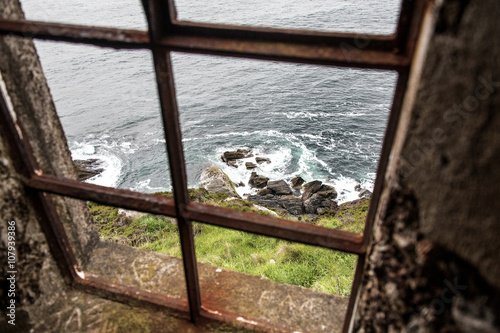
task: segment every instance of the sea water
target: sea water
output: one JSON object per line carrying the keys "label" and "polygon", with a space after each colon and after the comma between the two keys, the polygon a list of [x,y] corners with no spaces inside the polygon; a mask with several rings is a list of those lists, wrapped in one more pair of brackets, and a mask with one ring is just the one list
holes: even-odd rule
{"label": "sea water", "polygon": [[[236,168],[225,165],[220,157],[225,150],[252,149],[254,155],[270,158],[271,164],[261,164],[254,171],[273,180],[289,180],[299,175],[307,181],[320,180],[337,188],[340,202],[358,198],[354,186],[359,183],[364,188],[372,189],[397,76],[395,72],[330,67],[179,53],[172,53],[173,65],[189,187],[198,187],[201,171],[212,165],[221,167],[234,182],[247,184],[251,171],[242,166]],[[117,50],[82,45],[36,41],[36,45],[74,159],[100,159],[104,173],[88,181],[97,184],[146,192],[171,190],[171,184],[152,58],[148,50]],[[382,34],[388,34],[394,31],[400,4],[397,0],[373,1],[296,0],[216,1],[184,1],[176,1],[179,19],[205,22]],[[137,29],[145,29],[147,25],[138,0],[107,1],[86,0],[23,0],[26,18]],[[241,196],[255,191],[247,186],[236,188]],[[369,39],[352,41],[362,47]]]}

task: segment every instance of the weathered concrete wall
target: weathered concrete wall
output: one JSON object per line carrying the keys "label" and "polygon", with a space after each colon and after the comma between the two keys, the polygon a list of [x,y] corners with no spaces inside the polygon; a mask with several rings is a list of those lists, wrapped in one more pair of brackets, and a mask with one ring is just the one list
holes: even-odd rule
{"label": "weathered concrete wall", "polygon": [[445,1],[440,13],[424,59],[421,79],[414,103],[403,114],[390,168],[394,173],[386,178],[387,184],[379,209],[359,303],[355,331],[364,332],[499,332],[500,248],[499,198],[500,168],[500,31],[498,20],[500,2],[495,0],[480,0],[460,1]]}
{"label": "weathered concrete wall", "polygon": [[[18,118],[22,123],[41,172],[48,174],[76,179],[74,168],[63,130],[57,115],[53,101],[35,48],[31,39],[8,36],[0,36],[0,69],[10,100]],[[75,253],[80,262],[84,263],[87,259],[87,255],[95,245],[98,239],[97,233],[91,226],[89,213],[84,203],[69,199],[64,199],[55,197],[54,200],[59,213],[74,246]],[[1,0],[0,13],[1,17],[18,18],[24,17],[17,0]]]}

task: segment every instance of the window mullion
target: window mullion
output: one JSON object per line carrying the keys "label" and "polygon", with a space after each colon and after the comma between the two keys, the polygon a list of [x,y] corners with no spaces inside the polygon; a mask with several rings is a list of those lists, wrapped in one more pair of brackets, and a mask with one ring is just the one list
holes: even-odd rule
{"label": "window mullion", "polygon": [[153,55],[158,84],[165,136],[172,179],[177,219],[180,237],[185,276],[187,285],[191,319],[195,321],[199,315],[201,307],[201,301],[193,234],[191,221],[184,216],[189,199],[187,185],[187,181],[178,110],[177,106],[171,61],[169,52],[161,49],[153,49]]}

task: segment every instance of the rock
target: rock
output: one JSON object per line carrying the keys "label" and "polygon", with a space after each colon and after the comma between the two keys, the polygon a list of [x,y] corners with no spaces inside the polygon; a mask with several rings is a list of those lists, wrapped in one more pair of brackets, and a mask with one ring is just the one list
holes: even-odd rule
{"label": "rock", "polygon": [[237,149],[238,154],[239,153],[241,153],[245,156],[243,157],[246,158],[253,157],[254,156],[252,152],[252,150],[248,149]]}
{"label": "rock", "polygon": [[299,215],[303,214],[303,208],[301,199],[297,197],[290,195],[282,195],[284,196],[280,196],[281,203],[283,208],[293,215]]}
{"label": "rock", "polygon": [[317,180],[304,184],[302,187],[303,192],[302,195],[302,200],[305,201],[308,199],[321,188],[322,184],[322,182]]}
{"label": "rock", "polygon": [[204,188],[208,191],[212,193],[224,193],[234,197],[239,197],[233,187],[230,178],[219,168],[214,166],[208,168],[203,171],[200,177],[200,187]]}
{"label": "rock", "polygon": [[302,178],[300,177],[296,177],[291,180],[291,182],[292,188],[296,189],[300,189],[301,187],[305,182],[306,181]]}
{"label": "rock", "polygon": [[278,195],[291,195],[292,191],[288,185],[284,180],[280,180],[278,181],[269,181],[267,185],[267,188],[271,190],[277,194]]}
{"label": "rock", "polygon": [[255,188],[262,188],[266,187],[268,182],[269,178],[257,175],[257,173],[256,172],[252,172],[249,182],[250,187]]}
{"label": "rock", "polygon": [[361,190],[358,196],[361,198],[367,198],[371,196],[372,194],[372,192],[366,189],[362,189],[364,190]]}
{"label": "rock", "polygon": [[267,188],[263,189],[257,192],[257,195],[264,196],[268,194],[274,194],[274,193],[271,189]]}
{"label": "rock", "polygon": [[337,192],[333,186],[323,184],[320,188],[317,193],[325,193],[322,195],[331,199],[336,199],[338,194],[337,193]]}
{"label": "rock", "polygon": [[290,195],[281,195],[267,194],[263,196],[257,195],[252,195],[247,198],[248,201],[254,202],[260,205],[281,210],[285,210],[293,215],[301,215],[303,212],[301,199],[297,197]]}
{"label": "rock", "polygon": [[321,187],[322,183],[321,181],[316,180],[308,183],[307,183],[302,186],[303,192],[307,192],[314,193],[318,191]]}
{"label": "rock", "polygon": [[102,161],[95,159],[89,159],[87,160],[73,160],[74,164],[76,173],[78,178],[77,179],[81,181],[87,180],[100,174],[105,170],[101,167]]}
{"label": "rock", "polygon": [[267,158],[261,157],[256,157],[256,162],[259,164],[261,164],[265,162],[269,164],[271,163],[271,160]]}
{"label": "rock", "polygon": [[238,184],[239,187],[244,187],[245,185],[241,180]]}
{"label": "rock", "polygon": [[227,161],[233,160],[251,157],[253,156],[251,150],[239,149],[236,151],[227,151],[223,153],[222,157],[221,157],[224,162],[229,162]]}
{"label": "rock", "polygon": [[358,199],[340,204],[338,208],[340,209],[338,210],[348,209],[359,206],[367,200],[366,198],[360,198],[362,199]]}
{"label": "rock", "polygon": [[255,163],[251,162],[246,162],[245,165],[248,170],[256,168],[258,166]]}
{"label": "rock", "polygon": [[228,166],[232,166],[233,167],[238,168],[238,166],[236,160],[228,160],[227,163]]}
{"label": "rock", "polygon": [[358,184],[354,187],[354,190],[359,192],[361,190],[361,186],[362,185]]}
{"label": "rock", "polygon": [[304,210],[306,214],[317,214],[321,212],[326,208],[331,209],[335,209],[338,207],[337,203],[333,198],[334,194],[336,198],[336,192],[333,193],[328,191],[318,191],[310,196],[308,199],[303,202]]}

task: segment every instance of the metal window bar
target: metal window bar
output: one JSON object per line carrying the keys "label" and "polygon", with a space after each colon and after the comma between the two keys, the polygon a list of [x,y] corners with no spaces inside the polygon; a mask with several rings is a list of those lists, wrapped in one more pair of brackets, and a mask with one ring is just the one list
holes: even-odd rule
{"label": "metal window bar", "polygon": [[[40,206],[42,214],[42,226],[48,238],[52,253],[57,259],[64,276],[78,287],[121,301],[136,300],[167,307],[195,321],[201,317],[210,318],[210,312],[203,308],[200,295],[191,220],[301,243],[357,254],[358,260],[349,305],[344,324],[344,333],[349,330],[355,302],[355,292],[359,287],[368,243],[383,184],[383,177],[392,145],[420,27],[428,5],[428,0],[403,0],[396,33],[389,36],[367,35],[233,26],[177,21],[173,0],[142,0],[150,31],[130,30],[7,19],[0,19],[0,34],[10,34],[26,37],[89,44],[120,49],[150,49],[153,54],[175,200],[126,190],[109,188],[41,174],[38,169],[28,141],[22,133],[22,124],[14,123],[4,97],[0,98],[1,129],[7,133],[15,149],[14,153],[19,169],[24,175],[27,190],[32,191],[35,203]],[[185,52],[336,66],[396,70],[399,76],[380,158],[374,190],[363,235],[222,208],[189,202],[184,157],[170,55],[171,50]],[[182,252],[188,295],[188,303],[167,298],[163,295],[109,282],[99,277],[82,274],[72,250],[71,245],[48,193],[56,194],[131,209],[178,218]],[[356,40],[368,41],[364,48],[355,48]],[[236,314],[227,314],[221,318],[230,322]]]}

